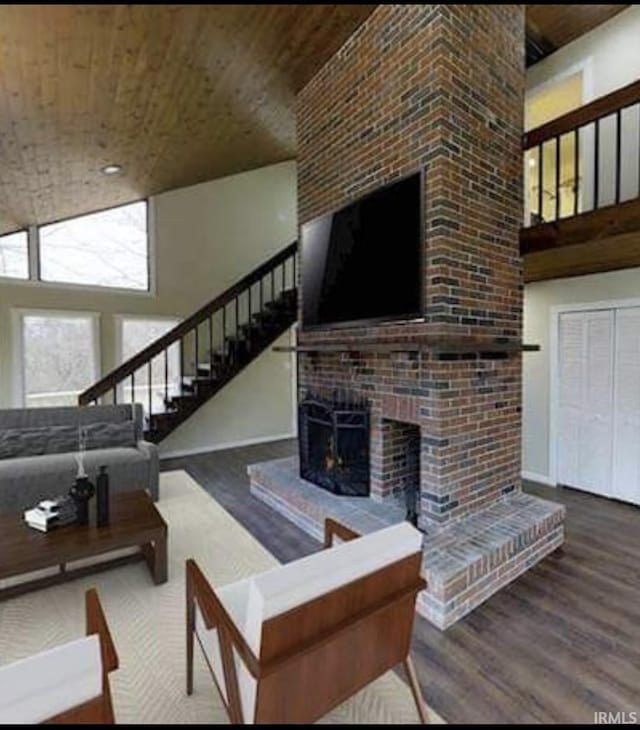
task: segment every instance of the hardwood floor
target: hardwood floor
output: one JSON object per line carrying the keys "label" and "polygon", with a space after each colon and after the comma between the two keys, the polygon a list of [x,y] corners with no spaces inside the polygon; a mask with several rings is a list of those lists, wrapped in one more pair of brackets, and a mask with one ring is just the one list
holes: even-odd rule
{"label": "hardwood floor", "polygon": [[178,459],[162,460],[161,470],[184,469],[204,488],[239,522],[244,526],[281,562],[287,562],[319,550],[321,544],[259,500],[250,494],[246,468],[249,464],[292,455],[296,447],[296,441],[288,440],[199,455]]}
{"label": "hardwood floor", "polygon": [[[640,715],[640,509],[573,490],[526,484],[526,490],[567,505],[566,540],[564,548],[526,573],[444,633],[417,617],[413,645],[415,663],[427,702],[449,723],[594,722],[594,712],[635,712]],[[295,441],[283,441],[162,462],[162,469],[184,469],[283,563],[317,550],[321,545],[249,494],[246,464],[289,455],[295,450]]]}

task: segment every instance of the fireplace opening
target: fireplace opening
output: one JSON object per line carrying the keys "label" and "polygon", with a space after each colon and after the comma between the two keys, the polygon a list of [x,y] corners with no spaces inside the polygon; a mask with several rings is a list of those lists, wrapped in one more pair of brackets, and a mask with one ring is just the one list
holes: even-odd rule
{"label": "fireplace opening", "polygon": [[397,499],[406,510],[406,519],[417,526],[420,507],[420,446],[421,442],[420,427],[416,425],[392,419],[383,418],[382,423],[382,469],[385,491]]}
{"label": "fireplace opening", "polygon": [[368,405],[341,399],[328,400],[314,396],[308,396],[298,404],[300,466],[300,474],[302,478],[336,494],[351,496],[368,496],[370,471],[369,464],[369,412]]}

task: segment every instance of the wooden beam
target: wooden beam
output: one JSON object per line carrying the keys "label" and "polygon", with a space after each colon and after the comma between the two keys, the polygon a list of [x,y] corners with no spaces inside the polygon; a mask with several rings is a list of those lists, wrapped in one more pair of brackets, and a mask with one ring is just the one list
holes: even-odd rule
{"label": "wooden beam", "polygon": [[636,199],[619,204],[605,207],[597,210],[552,222],[521,229],[520,236],[520,251],[523,256],[542,251],[598,240],[609,239],[616,236],[640,231],[640,199]]}
{"label": "wooden beam", "polygon": [[550,249],[526,255],[523,262],[524,283],[592,274],[629,268],[640,267],[640,235],[636,233],[628,233],[606,239],[591,241],[576,245]]}

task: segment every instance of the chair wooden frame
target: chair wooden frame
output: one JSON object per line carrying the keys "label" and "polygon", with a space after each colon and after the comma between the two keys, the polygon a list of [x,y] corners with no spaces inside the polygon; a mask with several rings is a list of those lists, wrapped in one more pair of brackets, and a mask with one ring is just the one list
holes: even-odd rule
{"label": "chair wooden frame", "polygon": [[95,634],[99,637],[102,667],[102,694],[96,698],[46,720],[46,724],[114,724],[115,721],[108,675],[119,667],[119,660],[96,589],[89,589],[85,595],[86,636],[90,636]]}
{"label": "chair wooden frame", "polygon": [[[419,716],[423,724],[428,722],[428,713],[409,652],[417,593],[427,587],[420,575],[422,555],[418,552],[264,622],[259,658],[252,650],[204,575],[193,559],[186,560],[187,668],[187,695],[193,693],[194,635],[200,644],[210,672],[232,723],[244,723],[234,653],[238,655],[256,682],[255,723],[309,723],[315,721],[387,671],[399,664],[403,665]],[[196,605],[208,630],[217,629],[226,693],[226,700],[195,629]],[[359,537],[358,533],[334,520],[326,519],[324,548],[332,548],[334,536],[346,541]],[[356,663],[345,659],[355,656],[361,659]]]}

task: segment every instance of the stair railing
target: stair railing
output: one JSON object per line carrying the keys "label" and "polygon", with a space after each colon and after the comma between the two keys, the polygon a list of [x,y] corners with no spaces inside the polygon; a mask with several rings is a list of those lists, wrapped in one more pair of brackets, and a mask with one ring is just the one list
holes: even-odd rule
{"label": "stair railing", "polygon": [[591,102],[526,133],[523,138],[525,173],[525,189],[527,217],[524,227],[530,227],[567,218],[640,197],[640,80]]}
{"label": "stair railing", "polygon": [[[298,243],[294,242],[278,253],[207,304],[98,381],[79,395],[78,404],[83,406],[101,403],[140,402],[144,405],[148,422],[154,414],[165,412],[154,406],[154,400],[161,399],[165,404],[172,395],[181,395],[185,375],[193,369],[196,379],[200,365],[207,364],[212,374],[216,368],[230,368],[238,357],[238,343],[243,339],[251,349],[252,326],[256,316],[265,316],[268,304],[274,302],[286,291],[297,287]],[[171,392],[177,385],[178,393]],[[236,347],[230,347],[234,338]]]}

